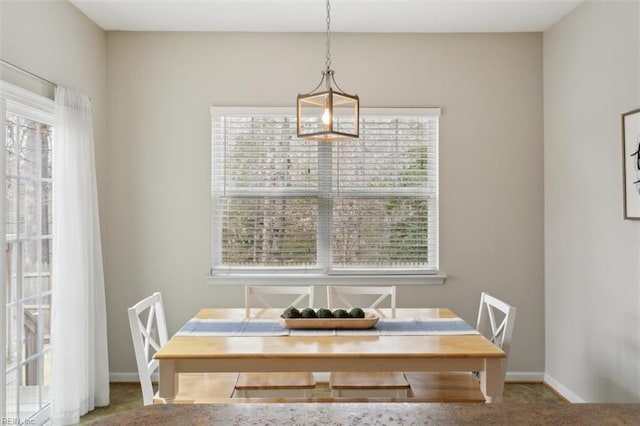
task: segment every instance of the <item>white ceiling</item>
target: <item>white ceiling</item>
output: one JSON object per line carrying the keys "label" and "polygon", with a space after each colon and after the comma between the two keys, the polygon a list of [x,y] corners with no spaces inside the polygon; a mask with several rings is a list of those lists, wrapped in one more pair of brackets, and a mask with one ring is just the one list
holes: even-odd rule
{"label": "white ceiling", "polygon": [[[74,5],[105,30],[153,31],[238,31],[261,32],[323,32],[326,27],[326,6],[324,0],[70,0]],[[331,30],[337,32],[529,32],[544,31],[584,0],[331,0]]]}

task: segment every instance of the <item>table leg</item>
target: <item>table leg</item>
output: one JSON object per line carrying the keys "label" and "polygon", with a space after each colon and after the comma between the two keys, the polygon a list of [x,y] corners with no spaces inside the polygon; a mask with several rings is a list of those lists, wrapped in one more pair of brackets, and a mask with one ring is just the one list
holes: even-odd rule
{"label": "table leg", "polygon": [[504,369],[506,362],[506,358],[493,358],[485,360],[485,370],[480,372],[480,377],[481,389],[485,396],[487,403],[492,403],[501,402],[504,386],[505,373]]}
{"label": "table leg", "polygon": [[179,382],[176,373],[175,362],[171,360],[163,360],[161,359],[159,363],[159,371],[158,396],[165,403],[170,403],[174,401],[178,391]]}

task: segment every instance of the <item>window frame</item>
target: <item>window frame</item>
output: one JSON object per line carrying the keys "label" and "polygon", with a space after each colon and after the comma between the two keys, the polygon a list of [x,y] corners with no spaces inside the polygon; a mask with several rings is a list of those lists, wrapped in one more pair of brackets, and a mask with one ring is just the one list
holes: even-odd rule
{"label": "window frame", "polygon": [[[6,116],[8,112],[27,119],[46,124],[55,128],[55,108],[53,100],[44,97],[22,88],[0,80],[0,106],[1,122],[4,133],[6,126]],[[54,342],[51,340],[48,348],[43,348],[43,327],[42,322],[38,320],[38,344],[36,354],[27,359],[23,359],[20,353],[15,365],[11,366],[9,374],[21,374],[22,367],[33,361],[39,362],[38,367],[38,408],[34,413],[26,415],[18,413],[19,417],[38,423],[43,423],[50,418],[51,408],[51,394],[43,391],[44,381],[51,381],[50,373],[45,378],[44,367],[44,357],[51,353]],[[4,347],[0,357],[0,363],[5,370],[0,378],[0,400],[4,396],[5,403],[0,407],[0,417],[4,417],[8,414],[14,415],[7,405],[10,402],[15,403],[18,410],[22,408],[20,398],[14,401],[7,401],[6,389],[7,381],[7,362],[6,353],[7,337],[6,333],[7,325],[7,304],[5,287],[0,293],[0,342]],[[0,212],[0,246],[8,247],[5,224],[6,218],[6,190],[5,149],[4,145],[0,157],[0,162],[3,166],[3,171],[0,175],[0,197],[3,201],[3,206]],[[24,307],[24,300],[36,298],[37,302],[38,312],[41,313],[43,308],[42,297],[51,297],[52,289],[42,291],[41,284],[37,296],[26,297],[21,296],[13,303],[18,307]],[[53,241],[53,234],[43,235],[41,226],[38,234],[16,239],[18,244],[22,241]],[[38,207],[39,215],[38,223],[42,224],[42,193],[38,191],[39,196]],[[1,270],[8,271],[4,254],[0,259]],[[53,175],[47,178],[41,177],[34,179],[39,182],[53,182]],[[22,317],[19,322],[19,334],[17,340],[22,341]],[[51,271],[44,273],[38,268],[38,276],[51,275]],[[23,280],[20,275],[18,281]]]}
{"label": "window frame", "polygon": [[[372,284],[376,282],[413,285],[418,284],[443,284],[446,276],[439,273],[439,226],[438,221],[439,199],[439,118],[441,114],[440,108],[361,108],[360,118],[416,116],[436,117],[436,140],[434,148],[436,186],[425,198],[423,190],[408,190],[407,195],[417,195],[427,200],[434,197],[436,222],[434,231],[436,252],[431,260],[436,268],[384,268],[368,269],[346,268],[332,268],[331,261],[332,239],[325,236],[331,233],[331,214],[321,216],[319,211],[317,231],[318,245],[316,265],[304,267],[268,266],[253,267],[247,266],[222,266],[221,255],[218,249],[222,244],[222,217],[216,213],[216,200],[220,195],[215,187],[215,182],[221,182],[224,175],[224,162],[220,146],[215,144],[215,117],[224,116],[266,116],[283,115],[295,117],[295,108],[277,107],[211,107],[211,199],[211,270],[207,280],[213,284],[229,284],[244,282],[271,284],[275,283],[288,284],[299,283],[301,278],[314,283],[325,284],[334,284],[340,282],[351,284],[363,283]],[[331,143],[318,142],[318,157],[325,155],[331,156]],[[330,171],[325,178],[319,177],[317,193],[322,192],[322,184],[332,186],[332,175]],[[360,195],[372,192],[355,189],[340,189],[340,196],[350,193]],[[235,193],[246,195],[265,195],[265,188],[258,188],[255,192],[242,190]],[[301,191],[306,195],[312,195],[313,189],[298,190],[292,189],[292,196]],[[388,190],[381,191],[382,196],[388,196],[398,191]]]}

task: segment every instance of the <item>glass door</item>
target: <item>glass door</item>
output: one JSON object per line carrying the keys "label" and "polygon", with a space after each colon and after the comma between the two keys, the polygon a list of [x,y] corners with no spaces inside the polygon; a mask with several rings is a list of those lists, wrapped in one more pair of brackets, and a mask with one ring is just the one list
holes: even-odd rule
{"label": "glass door", "polygon": [[41,100],[45,108],[38,108],[30,99],[37,96],[17,89],[6,95],[7,86],[3,85],[2,99],[4,160],[3,187],[3,254],[4,284],[3,323],[5,349],[4,356],[5,375],[4,379],[5,401],[5,411],[2,415],[18,424],[41,424],[48,421],[51,397],[50,393],[51,311],[52,185],[53,106],[48,99]]}

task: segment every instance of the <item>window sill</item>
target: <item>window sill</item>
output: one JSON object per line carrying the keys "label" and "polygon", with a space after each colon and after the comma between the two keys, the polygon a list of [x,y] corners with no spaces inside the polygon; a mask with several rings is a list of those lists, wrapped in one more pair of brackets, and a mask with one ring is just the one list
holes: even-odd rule
{"label": "window sill", "polygon": [[278,275],[262,274],[235,274],[231,275],[214,275],[204,277],[209,285],[300,285],[304,284],[309,285],[443,285],[447,277],[446,275],[341,275],[321,275],[299,274]]}

